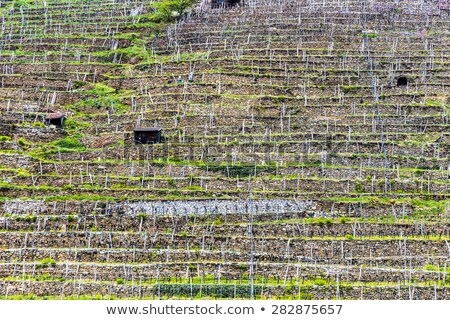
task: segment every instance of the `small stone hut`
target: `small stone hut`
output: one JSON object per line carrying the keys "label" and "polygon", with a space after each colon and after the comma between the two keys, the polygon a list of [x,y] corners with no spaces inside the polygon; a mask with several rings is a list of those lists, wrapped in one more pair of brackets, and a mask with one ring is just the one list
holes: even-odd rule
{"label": "small stone hut", "polygon": [[65,116],[61,113],[49,113],[51,114],[47,114],[45,118],[45,124],[48,125],[53,125],[61,129],[64,127]]}
{"label": "small stone hut", "polygon": [[161,141],[161,136],[162,130],[161,128],[143,127],[139,127],[134,129],[134,138],[135,144],[149,144],[160,143]]}

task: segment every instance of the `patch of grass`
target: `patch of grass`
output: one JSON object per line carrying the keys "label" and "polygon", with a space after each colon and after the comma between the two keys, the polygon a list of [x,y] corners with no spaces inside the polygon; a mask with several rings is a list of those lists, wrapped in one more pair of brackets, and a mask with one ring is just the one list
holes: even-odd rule
{"label": "patch of grass", "polygon": [[104,96],[116,92],[116,89],[113,88],[103,83],[96,83],[93,89],[88,91],[85,91],[85,93],[95,94],[100,96]]}
{"label": "patch of grass", "polygon": [[56,141],[51,144],[52,145],[56,147],[59,147],[63,149],[76,149],[80,150],[84,149],[84,145],[76,138],[74,137],[66,137],[62,139]]}
{"label": "patch of grass", "polygon": [[92,126],[92,124],[88,122],[77,120],[79,119],[73,118],[69,118],[65,120],[64,124],[66,131],[69,130],[83,130],[88,128]]}
{"label": "patch of grass", "polygon": [[427,107],[440,106],[442,105],[442,102],[439,100],[438,99],[434,99],[428,98],[427,100],[426,98],[425,104]]}
{"label": "patch of grass", "polygon": [[346,85],[348,86],[343,86],[343,89],[345,93],[357,91],[361,89],[362,87],[359,85]]}
{"label": "patch of grass", "polygon": [[98,110],[103,109],[114,110],[114,113],[122,114],[129,110],[129,106],[124,104],[120,100],[120,95],[110,93],[110,94],[103,93],[111,90],[106,87],[102,87],[101,92],[104,92],[96,98],[89,98],[81,101],[69,107],[78,114],[83,113],[83,109],[87,107],[98,109]]}
{"label": "patch of grass", "polygon": [[55,267],[56,265],[56,260],[51,258],[45,258],[45,259],[38,261],[36,261],[36,267],[37,269],[41,269],[49,267]]}
{"label": "patch of grass", "polygon": [[424,270],[430,271],[434,271],[438,272],[440,271],[438,267],[430,264],[428,264],[424,266]]}

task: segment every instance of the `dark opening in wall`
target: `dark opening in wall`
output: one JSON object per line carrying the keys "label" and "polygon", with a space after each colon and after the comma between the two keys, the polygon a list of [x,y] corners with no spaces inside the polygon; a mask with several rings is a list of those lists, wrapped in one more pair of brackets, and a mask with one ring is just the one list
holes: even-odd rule
{"label": "dark opening in wall", "polygon": [[135,144],[149,144],[160,143],[161,141],[161,133],[162,129],[158,128],[135,128],[134,131],[134,136]]}
{"label": "dark opening in wall", "polygon": [[399,77],[397,80],[397,86],[407,86],[408,84],[408,79],[405,77]]}

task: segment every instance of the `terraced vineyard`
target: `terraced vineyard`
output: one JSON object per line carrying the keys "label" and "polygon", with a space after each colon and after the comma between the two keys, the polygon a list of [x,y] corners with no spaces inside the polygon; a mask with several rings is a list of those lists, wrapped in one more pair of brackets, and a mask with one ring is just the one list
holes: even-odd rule
{"label": "terraced vineyard", "polygon": [[[245,6],[211,9],[207,3],[197,3],[172,24],[165,23],[157,4],[142,0],[3,1],[1,5],[0,56],[1,63],[0,118],[0,295],[2,299],[34,298],[61,299],[271,298],[304,299],[449,299],[450,211],[449,205],[450,141],[449,127],[450,93],[450,8],[447,1],[315,0],[245,1]],[[138,127],[163,128],[162,142],[154,144],[135,144],[132,131]],[[66,115],[64,129],[44,125],[46,115],[58,113]]]}

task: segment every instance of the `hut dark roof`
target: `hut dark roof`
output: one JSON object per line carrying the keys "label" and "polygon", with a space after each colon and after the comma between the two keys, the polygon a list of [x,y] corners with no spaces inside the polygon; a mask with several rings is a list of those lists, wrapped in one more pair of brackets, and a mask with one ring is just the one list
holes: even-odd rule
{"label": "hut dark roof", "polygon": [[57,119],[64,117],[64,114],[60,113],[49,113],[51,114],[47,114],[45,118],[46,120]]}
{"label": "hut dark roof", "polygon": [[149,132],[162,131],[162,128],[150,127],[139,127],[134,129],[135,132]]}

